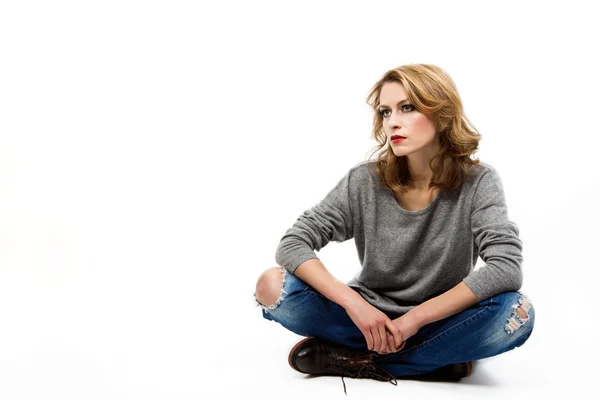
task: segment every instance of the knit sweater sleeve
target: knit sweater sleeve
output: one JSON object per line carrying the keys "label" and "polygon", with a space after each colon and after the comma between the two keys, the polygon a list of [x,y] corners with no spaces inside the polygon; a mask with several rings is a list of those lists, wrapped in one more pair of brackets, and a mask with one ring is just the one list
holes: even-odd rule
{"label": "knit sweater sleeve", "polygon": [[310,259],[318,258],[315,252],[320,250],[331,241],[342,242],[354,237],[351,205],[349,193],[350,189],[350,180],[353,170],[351,169],[345,175],[325,197],[313,207],[305,211],[298,218],[291,228],[287,230],[281,239],[276,251],[276,262],[288,271],[293,274],[299,265]]}
{"label": "knit sweater sleeve", "polygon": [[482,176],[475,191],[472,207],[471,218],[471,228],[475,244],[479,250],[479,255],[485,264],[472,272],[462,281],[482,300],[489,298],[497,294],[508,291],[516,291],[521,288],[523,279],[522,268],[522,242],[519,236],[519,230],[517,225],[509,219],[502,182],[496,170],[490,167]]}

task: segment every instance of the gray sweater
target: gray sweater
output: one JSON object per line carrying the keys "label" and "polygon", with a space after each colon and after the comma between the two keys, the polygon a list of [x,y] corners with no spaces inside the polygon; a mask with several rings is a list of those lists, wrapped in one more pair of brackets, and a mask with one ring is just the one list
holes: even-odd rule
{"label": "gray sweater", "polygon": [[[482,300],[506,291],[516,291],[522,287],[522,246],[517,225],[508,218],[503,187],[498,172],[486,162],[473,167],[462,185],[453,191],[441,191],[429,206],[417,211],[405,210],[398,205],[392,192],[376,184],[373,161],[370,161],[373,177],[368,172],[368,161],[353,166],[330,192],[315,206],[305,211],[285,233],[276,249],[276,262],[293,274],[298,266],[307,260],[317,258],[316,253],[331,241],[342,242],[354,238],[362,269],[346,284],[356,289],[371,304],[393,318],[399,317],[417,305],[447,291],[462,281]],[[479,255],[485,264],[474,270]]]}

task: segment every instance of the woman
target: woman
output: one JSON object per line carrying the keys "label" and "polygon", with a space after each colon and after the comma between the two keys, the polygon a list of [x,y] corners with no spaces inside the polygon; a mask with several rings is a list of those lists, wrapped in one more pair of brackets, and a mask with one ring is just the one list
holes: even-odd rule
{"label": "woman", "polygon": [[[389,70],[373,87],[367,99],[374,112],[372,133],[380,151],[377,161],[366,161],[353,166],[321,202],[302,214],[282,238],[276,252],[277,267],[266,270],[257,280],[255,297],[263,316],[306,338],[292,348],[288,360],[291,367],[302,373],[385,380],[396,384],[395,377],[421,376],[459,379],[471,373],[472,361],[500,354],[523,344],[531,335],[535,317],[531,302],[522,291],[522,246],[517,227],[508,217],[503,188],[499,175],[492,166],[471,157],[478,147],[480,136],[464,114],[461,100],[453,80],[439,67],[423,64],[411,64]],[[346,285],[331,275],[315,254],[330,241],[342,242],[352,238],[355,242],[362,268]],[[478,255],[486,264],[474,271]]]}

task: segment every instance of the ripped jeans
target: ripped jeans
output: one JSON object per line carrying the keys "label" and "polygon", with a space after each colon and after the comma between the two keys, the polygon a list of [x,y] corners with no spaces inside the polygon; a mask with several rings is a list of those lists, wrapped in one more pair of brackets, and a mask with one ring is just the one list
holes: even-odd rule
{"label": "ripped jeans", "polygon": [[[504,292],[480,302],[461,312],[441,320],[425,325],[413,336],[408,339],[403,349],[398,352],[378,355],[375,361],[391,374],[398,377],[424,374],[450,364],[472,361],[497,355],[521,346],[531,335],[535,319],[535,311],[528,297],[521,292]],[[277,322],[287,329],[301,336],[313,336],[352,348],[367,350],[366,339],[342,307],[324,296],[299,278],[282,268],[283,286],[278,300],[272,306],[266,306],[256,302],[262,309],[262,314],[265,319]]]}

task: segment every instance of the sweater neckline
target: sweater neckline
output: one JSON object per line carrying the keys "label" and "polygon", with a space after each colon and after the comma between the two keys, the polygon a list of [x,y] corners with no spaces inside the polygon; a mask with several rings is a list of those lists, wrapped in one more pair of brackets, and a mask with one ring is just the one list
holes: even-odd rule
{"label": "sweater neckline", "polygon": [[401,207],[396,200],[394,194],[390,191],[388,191],[388,195],[396,208],[400,212],[407,215],[419,215],[427,212],[432,209],[434,205],[438,202],[444,191],[440,190],[436,196],[429,205],[419,210],[407,210]]}

